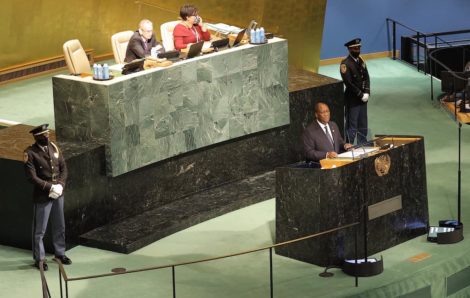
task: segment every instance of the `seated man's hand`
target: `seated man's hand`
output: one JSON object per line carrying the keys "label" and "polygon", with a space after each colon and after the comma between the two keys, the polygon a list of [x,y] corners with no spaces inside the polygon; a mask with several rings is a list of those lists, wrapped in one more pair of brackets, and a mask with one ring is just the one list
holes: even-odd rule
{"label": "seated man's hand", "polygon": [[350,149],[353,145],[349,143],[345,143],[347,144],[344,144],[344,149],[346,150]]}
{"label": "seated man's hand", "polygon": [[327,152],[326,158],[335,158],[339,155],[335,152],[334,151],[330,152]]}

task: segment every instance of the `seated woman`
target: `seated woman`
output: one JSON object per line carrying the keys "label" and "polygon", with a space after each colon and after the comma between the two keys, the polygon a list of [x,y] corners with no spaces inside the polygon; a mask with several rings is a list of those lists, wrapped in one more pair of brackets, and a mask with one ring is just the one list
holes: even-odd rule
{"label": "seated woman", "polygon": [[211,37],[210,34],[198,13],[197,8],[192,5],[185,5],[180,8],[180,16],[182,20],[180,23],[175,26],[173,33],[175,48],[176,50],[180,50],[186,48],[190,44],[198,42],[202,40],[209,41]]}

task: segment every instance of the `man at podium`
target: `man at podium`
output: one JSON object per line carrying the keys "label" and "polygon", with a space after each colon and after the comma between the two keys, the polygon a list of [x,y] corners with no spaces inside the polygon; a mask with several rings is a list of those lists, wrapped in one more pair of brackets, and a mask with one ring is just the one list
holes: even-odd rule
{"label": "man at podium", "polygon": [[323,102],[317,102],[315,105],[315,116],[316,120],[305,129],[302,137],[303,141],[305,155],[307,161],[313,161],[317,162],[326,158],[335,158],[339,155],[337,154],[345,151],[353,145],[344,142],[336,123],[330,120],[330,111],[328,105]]}

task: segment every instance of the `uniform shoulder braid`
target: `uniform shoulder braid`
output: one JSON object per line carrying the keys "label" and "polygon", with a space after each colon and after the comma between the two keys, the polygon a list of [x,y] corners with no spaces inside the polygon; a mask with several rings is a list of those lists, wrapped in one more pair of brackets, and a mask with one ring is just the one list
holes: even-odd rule
{"label": "uniform shoulder braid", "polygon": [[363,60],[362,56],[357,57],[360,59],[361,63],[362,66],[365,67],[366,67],[366,63],[364,59]]}
{"label": "uniform shoulder braid", "polygon": [[50,141],[51,146],[53,147],[55,152],[54,151],[54,156],[55,158],[59,158],[60,152],[59,148],[58,147],[54,142]]}

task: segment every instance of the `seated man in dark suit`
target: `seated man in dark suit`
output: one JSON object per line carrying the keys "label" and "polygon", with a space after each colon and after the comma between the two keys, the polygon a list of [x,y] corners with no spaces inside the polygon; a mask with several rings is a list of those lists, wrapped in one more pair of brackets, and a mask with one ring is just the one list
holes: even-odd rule
{"label": "seated man in dark suit", "polygon": [[316,120],[305,129],[302,137],[303,139],[304,150],[307,161],[319,161],[326,158],[336,158],[339,153],[343,152],[353,146],[349,143],[345,143],[341,135],[338,127],[336,123],[330,120],[330,111],[328,105],[323,102],[317,102],[315,105],[315,116]]}
{"label": "seated man in dark suit", "polygon": [[132,36],[129,41],[126,52],[125,62],[130,62],[136,59],[144,58],[150,56],[154,50],[156,54],[165,52],[164,48],[161,45],[156,39],[155,35],[153,32],[153,25],[151,21],[144,19],[139,24],[139,28]]}

